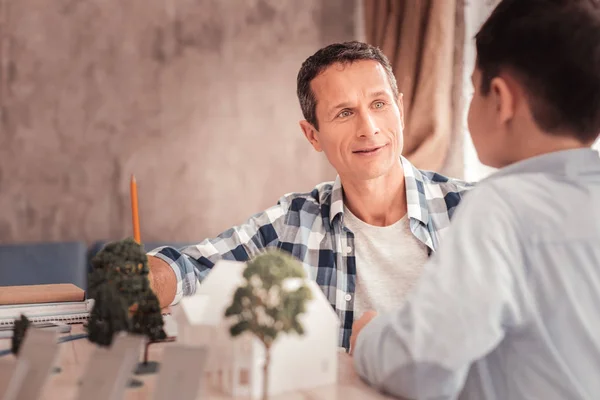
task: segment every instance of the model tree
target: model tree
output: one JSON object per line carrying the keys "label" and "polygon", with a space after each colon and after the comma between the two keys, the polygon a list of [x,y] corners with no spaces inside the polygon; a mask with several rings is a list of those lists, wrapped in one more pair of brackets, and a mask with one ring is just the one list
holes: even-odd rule
{"label": "model tree", "polygon": [[270,250],[260,255],[248,262],[243,274],[245,280],[244,284],[235,291],[231,305],[226,309],[225,316],[232,319],[234,323],[230,328],[231,335],[235,337],[249,331],[261,341],[265,349],[265,363],[263,367],[263,399],[268,399],[268,380],[271,348],[280,333],[293,333],[301,335],[305,332],[298,318],[304,312],[306,307],[305,302],[311,298],[311,293],[308,287],[302,281],[305,275],[302,265],[291,256],[280,251]]}
{"label": "model tree", "polygon": [[27,330],[30,325],[30,321],[28,319],[25,315],[21,314],[20,319],[16,319],[14,323],[12,340],[11,341],[11,350],[13,354],[18,355],[19,351]]}
{"label": "model tree", "polygon": [[158,300],[150,287],[148,277],[149,271],[147,257],[142,245],[129,238],[107,244],[92,260],[92,270],[89,276],[89,297],[95,300],[88,327],[90,341],[107,346],[112,343],[112,338],[117,332],[122,331],[146,335],[150,341],[160,340],[166,336],[163,330],[163,320]]}

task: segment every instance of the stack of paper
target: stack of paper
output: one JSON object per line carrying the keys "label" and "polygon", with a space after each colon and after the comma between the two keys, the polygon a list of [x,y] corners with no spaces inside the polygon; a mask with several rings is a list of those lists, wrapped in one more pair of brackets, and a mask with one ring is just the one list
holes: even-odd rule
{"label": "stack of paper", "polygon": [[0,291],[0,327],[13,325],[15,319],[19,319],[23,313],[32,323],[56,322],[71,323],[78,323],[86,321],[93,306],[93,299],[85,299],[85,291],[71,284],[54,284],[52,285],[39,285],[2,287]]}

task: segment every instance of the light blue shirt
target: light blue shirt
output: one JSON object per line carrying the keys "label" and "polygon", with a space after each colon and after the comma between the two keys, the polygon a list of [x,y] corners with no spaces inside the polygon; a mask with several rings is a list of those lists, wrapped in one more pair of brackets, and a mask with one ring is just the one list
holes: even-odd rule
{"label": "light blue shirt", "polygon": [[375,387],[394,395],[411,399],[571,400],[600,398],[600,156],[588,148],[547,154],[514,164],[497,172],[467,194],[455,213],[454,220],[438,252],[425,267],[424,273],[402,308],[392,313],[376,317],[359,334],[354,352],[356,370]]}

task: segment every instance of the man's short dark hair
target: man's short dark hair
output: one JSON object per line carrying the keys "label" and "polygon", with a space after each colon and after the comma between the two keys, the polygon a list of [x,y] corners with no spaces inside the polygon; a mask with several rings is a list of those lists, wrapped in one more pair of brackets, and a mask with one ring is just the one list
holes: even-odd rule
{"label": "man's short dark hair", "polygon": [[565,134],[574,135],[583,142],[593,141],[600,133],[600,2],[596,0],[502,0],[476,35],[477,62],[482,78],[480,89],[485,96],[489,93],[491,81],[502,72],[508,73],[523,86],[536,123],[545,132],[558,135]]}
{"label": "man's short dark hair", "polygon": [[336,63],[347,64],[362,60],[371,60],[379,62],[385,70],[395,99],[398,97],[398,87],[389,61],[380,49],[365,43],[354,41],[349,42],[339,43],[332,44],[319,50],[313,55],[306,59],[302,65],[297,77],[297,93],[303,115],[305,119],[318,130],[318,122],[316,116],[316,108],[317,102],[310,85],[313,80],[328,67]]}

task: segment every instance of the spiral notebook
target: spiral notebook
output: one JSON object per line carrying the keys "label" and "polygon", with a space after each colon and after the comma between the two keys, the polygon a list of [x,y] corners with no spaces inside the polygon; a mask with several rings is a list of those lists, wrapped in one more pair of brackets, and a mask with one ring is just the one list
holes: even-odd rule
{"label": "spiral notebook", "polygon": [[93,299],[85,299],[85,292],[74,285],[68,284],[58,284],[56,285],[37,285],[0,287],[0,326],[13,326],[15,319],[19,319],[21,315],[25,315],[32,323],[59,322],[70,324],[86,322],[93,305]]}

